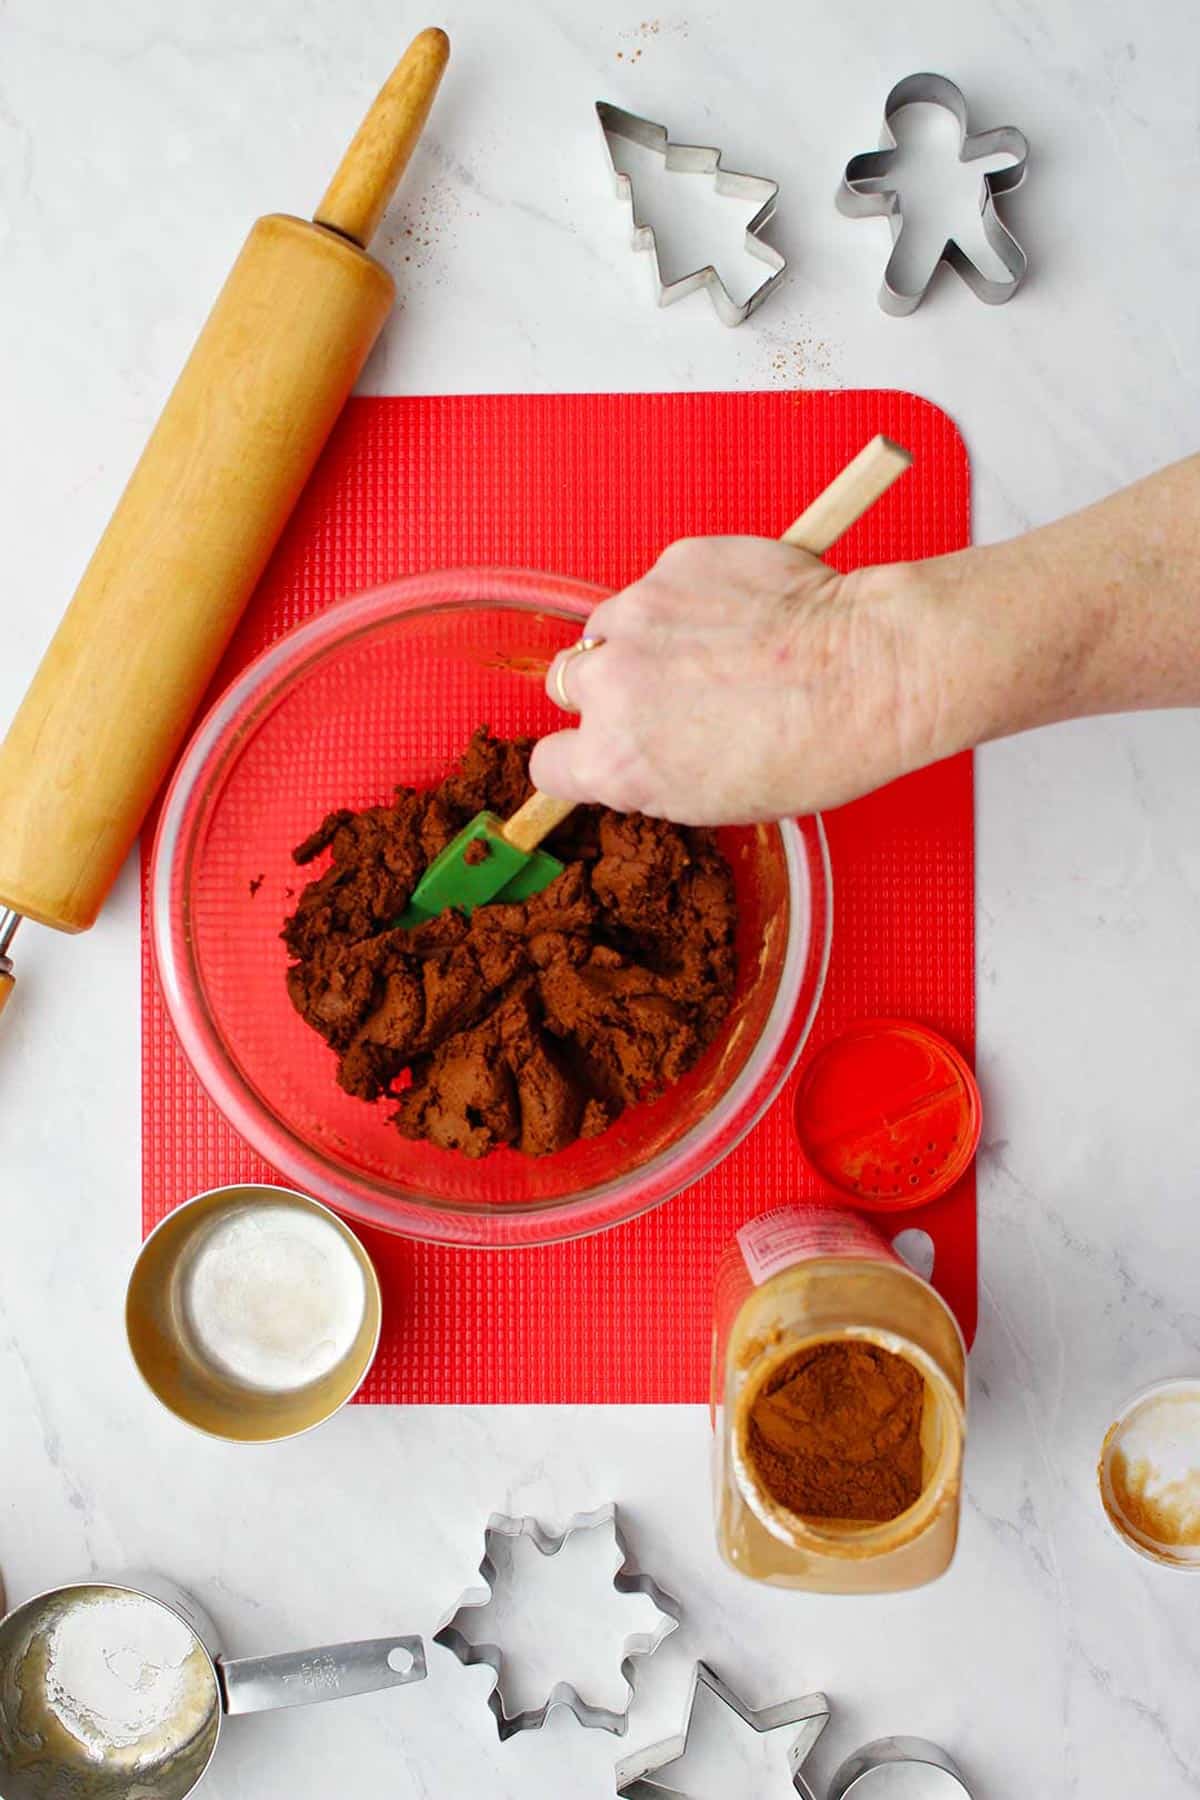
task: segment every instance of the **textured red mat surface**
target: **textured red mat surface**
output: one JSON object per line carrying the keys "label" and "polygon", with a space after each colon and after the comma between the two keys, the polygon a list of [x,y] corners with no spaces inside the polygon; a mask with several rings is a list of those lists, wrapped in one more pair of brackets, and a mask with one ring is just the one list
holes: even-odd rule
{"label": "textured red mat surface", "polygon": [[[969,540],[969,474],[965,449],[952,423],[928,402],[898,392],[364,398],[351,403],[276,553],[220,672],[218,687],[267,643],[332,599],[399,575],[440,566],[492,564],[549,570],[617,587],[636,576],[674,536],[729,531],[776,536],[872,433],[882,430],[914,451],[914,469],[832,553],[838,566],[944,553]],[[719,1252],[744,1220],[788,1197],[821,1192],[795,1148],[792,1079],[761,1124],[713,1173],[647,1217],[588,1240],[526,1252],[462,1252],[364,1233],[385,1289],[384,1342],[361,1399],[379,1402],[686,1402],[707,1398],[712,1271]],[[827,817],[835,890],[832,964],[813,1046],[856,1019],[898,1014],[927,1021],[972,1055],[974,1031],[973,768],[964,756]],[[228,1182],[273,1177],[207,1101],[175,1041],[153,978],[143,917],[143,1217],[146,1230],[188,1195]],[[948,1196],[895,1222],[928,1230],[936,1247],[934,1279],[971,1337],[977,1312],[974,1173]]]}

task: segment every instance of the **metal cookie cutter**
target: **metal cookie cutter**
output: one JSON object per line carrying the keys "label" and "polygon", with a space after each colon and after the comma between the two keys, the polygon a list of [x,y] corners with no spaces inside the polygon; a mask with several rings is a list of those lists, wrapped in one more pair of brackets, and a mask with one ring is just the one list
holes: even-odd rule
{"label": "metal cookie cutter", "polygon": [[[774,291],[786,270],[786,259],[759,235],[774,213],[780,186],[772,180],[723,169],[719,148],[671,143],[666,127],[601,101],[595,107],[618,194],[627,201],[633,223],[633,248],[651,252],[657,304],[662,307],[705,287],[719,317],[726,326],[739,325]],[[745,230],[745,249],[773,271],[742,303],[735,302],[712,263],[670,282],[663,282],[654,228],[639,217],[632,179],[619,169],[611,151],[613,138],[633,143],[663,156],[666,168],[675,172],[712,174],[718,194],[760,201],[759,208]]]}
{"label": "metal cookie cutter", "polygon": [[874,1741],[848,1757],[833,1777],[827,1800],[848,1800],[852,1794],[856,1800],[868,1800],[878,1790],[887,1793],[886,1784],[875,1784],[872,1779],[878,1772],[896,1765],[919,1766],[946,1778],[930,1786],[930,1796],[936,1793],[944,1794],[948,1800],[955,1793],[966,1800],[971,1800],[971,1791],[961,1770],[948,1753],[939,1746],[923,1738],[907,1736],[891,1736]]}
{"label": "metal cookie cutter", "polygon": [[704,1687],[757,1733],[768,1733],[794,1724],[802,1728],[788,1750],[788,1763],[794,1789],[804,1800],[817,1800],[802,1770],[830,1718],[830,1707],[824,1693],[815,1693],[756,1711],[752,1709],[704,1662],[696,1663],[693,1673],[684,1726],[679,1734],[623,1759],[616,1768],[616,1792],[626,1800],[689,1800],[685,1794],[652,1778],[686,1755],[699,1689]]}
{"label": "metal cookie cutter", "polygon": [[[572,1516],[561,1533],[550,1533],[535,1518],[491,1514],[485,1533],[485,1552],[479,1568],[486,1586],[467,1590],[432,1639],[453,1652],[466,1667],[487,1664],[496,1677],[487,1700],[502,1742],[523,1730],[541,1728],[554,1707],[566,1706],[582,1726],[624,1735],[635,1688],[634,1658],[651,1655],[679,1624],[682,1607],[649,1576],[633,1568],[619,1523],[617,1505],[611,1504]],[[595,1530],[610,1530],[619,1562],[612,1580],[617,1593],[646,1595],[664,1617],[653,1631],[632,1634],[624,1642],[621,1670],[629,1691],[624,1710],[617,1711],[587,1702],[569,1681],[556,1684],[541,1707],[509,1715],[505,1712],[502,1690],[503,1653],[497,1644],[472,1642],[458,1626],[462,1613],[482,1609],[491,1603],[498,1572],[490,1552],[494,1537],[528,1538],[543,1556],[555,1556],[573,1534]]]}
{"label": "metal cookie cutter", "polygon": [[885,268],[878,304],[892,316],[905,316],[919,307],[941,262],[949,264],[980,299],[992,305],[1008,301],[1016,292],[1027,270],[1026,252],[999,219],[995,198],[1017,188],[1024,180],[1030,148],[1023,133],[1011,125],[970,135],[966,99],[957,85],[945,76],[920,72],[897,82],[886,99],[880,150],[854,156],[846,166],[837,198],[838,209],[848,217],[886,216],[896,247],[904,225],[900,192],[887,184],[900,146],[891,126],[895,113],[912,104],[934,104],[953,114],[960,126],[959,162],[966,164],[1000,153],[1016,158],[1010,166],[981,175],[980,211],[985,239],[1009,273],[1006,280],[986,276],[953,238],[947,240],[932,267],[916,287],[902,285],[895,248]]}

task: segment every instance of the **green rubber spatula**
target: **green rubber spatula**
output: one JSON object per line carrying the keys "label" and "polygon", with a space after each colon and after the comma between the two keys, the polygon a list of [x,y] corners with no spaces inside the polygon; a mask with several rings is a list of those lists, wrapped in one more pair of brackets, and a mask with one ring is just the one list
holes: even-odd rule
{"label": "green rubber spatula", "polygon": [[[538,847],[545,837],[574,810],[574,802],[558,800],[536,790],[506,822],[487,810],[474,816],[426,868],[398,924],[410,929],[453,907],[469,915],[475,908],[492,901],[511,903],[527,899],[551,884],[563,872],[564,864]],[[478,860],[467,859],[473,843],[483,847],[472,853]]]}
{"label": "green rubber spatula", "polygon": [[[468,914],[475,908],[493,901],[508,903],[524,900],[548,886],[563,870],[563,864],[538,846],[572,812],[574,804],[535,790],[507,822],[486,811],[476,815],[425,870],[399,923],[412,929],[451,907]],[[912,463],[909,452],[881,435],[872,439],[783,535],[781,540],[822,556],[882,495]]]}

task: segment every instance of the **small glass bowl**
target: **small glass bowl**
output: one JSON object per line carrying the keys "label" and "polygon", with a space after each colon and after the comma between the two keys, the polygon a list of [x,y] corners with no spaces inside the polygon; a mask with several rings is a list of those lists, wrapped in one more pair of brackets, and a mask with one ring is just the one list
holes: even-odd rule
{"label": "small glass bowl", "polygon": [[566,723],[543,691],[545,671],[556,652],[576,639],[602,589],[545,575],[467,570],[410,577],[331,606],[269,648],[244,670],[205,718],[179,764],[165,803],[154,849],[151,883],[154,956],[169,1015],[196,1075],[233,1128],[289,1181],[361,1223],[432,1241],[484,1247],[545,1243],[582,1235],[638,1215],[692,1183],[737,1144],[776,1096],[807,1039],[821,996],[829,955],[832,905],[827,846],[819,819],[720,830],[719,841],[735,872],[739,977],[730,1016],[696,1067],[655,1102],[629,1108],[605,1133],[538,1160],[505,1149],[478,1160],[403,1139],[390,1123],[387,1103],[366,1106],[336,1086],[334,1054],[294,1011],[285,988],[287,955],[278,933],[300,890],[318,870],[296,868],[290,854],[330,810],[385,802],[398,784],[427,785],[444,776],[480,723],[503,735],[544,735]]}

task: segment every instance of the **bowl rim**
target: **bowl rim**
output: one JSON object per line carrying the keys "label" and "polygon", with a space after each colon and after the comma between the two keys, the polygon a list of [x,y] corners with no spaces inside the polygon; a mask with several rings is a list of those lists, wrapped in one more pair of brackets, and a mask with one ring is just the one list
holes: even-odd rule
{"label": "bowl rim", "polygon": [[[522,1203],[452,1202],[403,1194],[365,1173],[348,1170],[306,1143],[257,1091],[225,1045],[206,1001],[203,979],[190,951],[190,933],[175,894],[186,895],[194,844],[229,765],[291,687],[321,656],[392,618],[418,611],[454,612],[497,604],[576,623],[609,591],[573,578],[528,571],[465,567],[399,577],[336,601],[266,646],[229,684],[200,723],[179,760],[163,803],[151,856],[149,887],[153,964],[173,1030],[199,1083],[235,1132],[286,1182],[302,1185],[327,1206],[358,1224],[429,1242],[475,1248],[513,1248],[569,1241],[641,1216],[701,1178],[748,1134],[779,1093],[808,1041],[823,994],[831,952],[833,888],[827,838],[821,816],[777,821],[787,875],[790,921],[783,965],[761,1036],[727,1090],[700,1123],[633,1172],[587,1188],[577,1196]],[[807,913],[807,933],[794,930],[799,906]]]}

